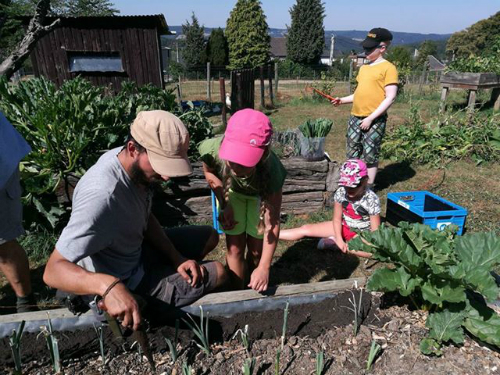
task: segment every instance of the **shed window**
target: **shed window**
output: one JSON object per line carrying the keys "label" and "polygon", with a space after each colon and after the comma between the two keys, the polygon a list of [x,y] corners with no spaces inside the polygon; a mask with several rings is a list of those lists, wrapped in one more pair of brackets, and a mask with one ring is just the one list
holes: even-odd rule
{"label": "shed window", "polygon": [[70,72],[123,72],[122,60],[119,53],[109,52],[68,52],[69,68]]}

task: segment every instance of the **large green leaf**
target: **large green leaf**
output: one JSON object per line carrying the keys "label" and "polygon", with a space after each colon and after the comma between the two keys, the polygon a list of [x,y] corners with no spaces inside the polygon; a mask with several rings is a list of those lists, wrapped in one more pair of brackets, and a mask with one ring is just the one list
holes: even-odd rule
{"label": "large green leaf", "polygon": [[476,266],[470,263],[467,263],[463,265],[465,275],[464,276],[465,283],[467,284],[468,288],[480,293],[489,301],[493,301],[497,299],[499,293],[499,289],[494,278],[490,273],[489,268],[484,267]]}
{"label": "large green leaf", "polygon": [[487,233],[475,233],[455,238],[455,250],[461,260],[479,267],[486,267],[491,270],[492,268],[500,263],[500,238],[496,236],[493,232]]}
{"label": "large green leaf", "polygon": [[441,349],[442,347],[441,343],[438,342],[434,339],[429,338],[425,338],[421,340],[420,345],[420,349],[423,354],[428,355],[433,355],[440,356],[444,353]]}
{"label": "large green leaf", "polygon": [[457,344],[462,344],[464,339],[463,330],[461,326],[465,317],[465,312],[452,312],[448,310],[442,310],[444,311],[431,313],[426,320],[426,326],[430,329],[429,333],[429,337],[435,339],[438,343],[452,341]]}
{"label": "large green leaf", "polygon": [[442,279],[430,278],[421,286],[421,290],[423,298],[428,301],[434,304],[440,305],[444,302],[449,302],[453,303],[462,302],[466,300],[465,290],[462,286],[457,283]]}
{"label": "large green leaf", "polygon": [[421,279],[417,278],[412,278],[412,276],[405,271],[403,267],[400,267],[396,269],[381,268],[374,271],[367,284],[367,289],[373,291],[380,291],[389,292],[398,290],[402,296],[407,296],[411,294],[417,286],[421,283]]}
{"label": "large green leaf", "polygon": [[467,331],[481,340],[492,345],[494,345],[500,348],[500,318],[495,311],[490,308],[483,303],[482,303],[472,298],[468,300],[466,320],[465,318],[463,325]]}

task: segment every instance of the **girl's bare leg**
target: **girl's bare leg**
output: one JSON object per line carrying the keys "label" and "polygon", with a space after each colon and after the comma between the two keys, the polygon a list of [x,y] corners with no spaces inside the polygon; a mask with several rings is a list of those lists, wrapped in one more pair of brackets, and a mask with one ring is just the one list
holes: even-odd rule
{"label": "girl's bare leg", "polygon": [[246,239],[246,232],[239,235],[226,235],[227,252],[226,259],[227,265],[229,269],[230,282],[233,289],[240,290],[244,288],[247,273],[245,261]]}
{"label": "girl's bare leg", "polygon": [[259,264],[262,253],[263,245],[263,240],[255,238],[251,236],[247,236],[247,240],[248,252],[246,257],[247,267],[249,276],[253,271]]}
{"label": "girl's bare leg", "polygon": [[280,232],[279,239],[282,240],[292,241],[301,239],[307,237],[315,237],[320,238],[329,237],[334,235],[333,225],[332,221],[327,221],[319,223],[311,224],[307,224],[297,228],[287,229],[282,229]]}

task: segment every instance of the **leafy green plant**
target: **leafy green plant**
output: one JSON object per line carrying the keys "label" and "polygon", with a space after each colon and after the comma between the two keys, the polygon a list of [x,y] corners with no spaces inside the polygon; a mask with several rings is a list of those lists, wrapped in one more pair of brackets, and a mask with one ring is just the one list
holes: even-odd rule
{"label": "leafy green plant", "polygon": [[180,320],[176,319],[175,324],[175,328],[174,341],[173,341],[166,337],[164,337],[166,343],[169,349],[170,356],[173,364],[177,360],[178,354],[177,349],[178,335],[179,325],[179,321]]}
{"label": "leafy green plant", "polygon": [[420,109],[418,104],[412,103],[408,119],[405,124],[395,128],[386,135],[382,149],[382,156],[393,161],[405,161],[442,166],[446,161],[470,158],[479,163],[483,162],[500,160],[500,131],[497,126],[500,121],[500,114],[482,115],[476,112],[469,116],[461,112],[439,114],[426,123],[420,115]]}
{"label": "leafy green plant", "polygon": [[190,322],[184,319],[183,320],[186,324],[196,336],[199,339],[200,343],[195,343],[199,348],[208,355],[212,354],[209,341],[209,321],[208,317],[204,318],[204,313],[203,308],[204,307],[200,306],[200,321],[199,326],[196,322],[191,315],[188,314],[188,317],[192,320]]}
{"label": "leafy green plant", "polygon": [[213,137],[213,126],[204,114],[204,108],[195,108],[192,102],[187,102],[190,109],[183,113],[177,114],[180,119],[181,119],[188,129],[190,140],[189,156],[192,161],[196,161],[199,157],[198,144],[205,139]]}
{"label": "leafy green plant", "polygon": [[14,375],[18,375],[22,374],[21,351],[21,340],[23,333],[25,325],[24,319],[19,325],[17,332],[14,328],[12,334],[9,338],[9,342],[13,356],[14,364]]}
{"label": "leafy green plant", "polygon": [[315,374],[318,375],[322,375],[324,370],[324,353],[325,352],[321,351],[316,354],[316,367]]}
{"label": "leafy green plant", "polygon": [[48,326],[40,326],[41,330],[40,334],[44,336],[46,340],[47,346],[49,350],[51,362],[54,370],[54,374],[64,374],[63,367],[62,369],[62,364],[59,351],[58,339],[54,336],[53,332],[52,323],[50,318],[48,318]]}
{"label": "leafy green plant", "polygon": [[255,358],[247,358],[244,363],[242,369],[244,375],[251,375],[254,373],[256,361]]}
{"label": "leafy green plant", "polygon": [[305,138],[315,138],[326,137],[331,130],[333,124],[333,120],[322,118],[314,120],[308,120],[299,126],[299,129]]}
{"label": "leafy green plant", "polygon": [[373,363],[376,358],[381,350],[381,346],[374,340],[373,339],[371,346],[367,362],[367,365],[366,370],[368,371],[370,370]]}
{"label": "leafy green plant", "polygon": [[429,328],[429,336],[421,342],[421,351],[426,354],[440,355],[442,344],[450,342],[461,344],[464,338],[463,328],[484,342],[500,347],[500,318],[492,309],[487,306],[486,301],[495,301],[498,295],[499,289],[490,271],[500,263],[500,238],[493,233],[476,233],[459,236],[455,234],[457,227],[451,226],[440,232],[425,225],[401,222],[397,228],[388,227],[382,224],[376,232],[362,233],[353,240],[352,246],[371,253],[374,259],[393,264],[394,267],[376,269],[367,284],[367,289],[373,291],[392,292],[397,291],[403,296],[408,297],[416,307],[430,311],[425,325]]}

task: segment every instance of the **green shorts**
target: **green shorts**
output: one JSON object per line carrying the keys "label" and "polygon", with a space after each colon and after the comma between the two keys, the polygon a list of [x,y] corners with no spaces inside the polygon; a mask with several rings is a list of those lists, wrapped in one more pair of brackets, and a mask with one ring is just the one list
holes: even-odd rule
{"label": "green shorts", "polygon": [[347,150],[346,157],[349,159],[354,158],[364,160],[368,167],[376,166],[379,160],[380,151],[383,137],[385,133],[387,119],[387,115],[385,114],[375,119],[369,129],[365,131],[360,128],[360,125],[365,117],[358,117],[351,115],[348,125],[346,146]]}
{"label": "green shorts", "polygon": [[[244,233],[246,233],[251,236],[258,239],[262,239],[263,235],[258,233],[258,225],[260,221],[260,207],[261,201],[259,196],[251,196],[235,192],[230,189],[229,192],[229,203],[232,206],[234,214],[234,219],[237,223],[233,229],[229,230],[222,229],[226,235],[238,235]],[[219,204],[218,209],[220,213]]]}

